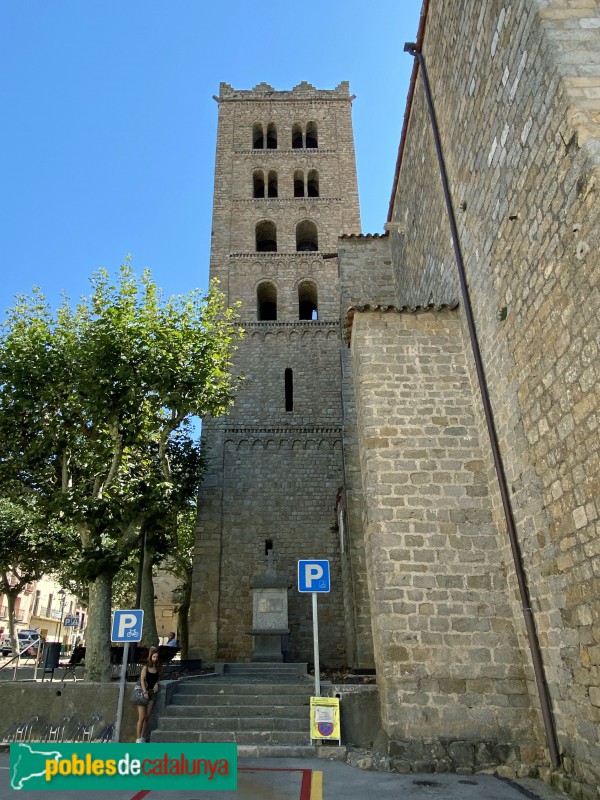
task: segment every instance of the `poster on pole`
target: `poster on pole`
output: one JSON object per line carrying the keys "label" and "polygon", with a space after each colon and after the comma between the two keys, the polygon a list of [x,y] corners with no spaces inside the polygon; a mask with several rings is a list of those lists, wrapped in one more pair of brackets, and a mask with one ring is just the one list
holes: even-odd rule
{"label": "poster on pole", "polygon": [[325,697],[311,697],[310,702],[310,718],[311,740],[337,740],[341,745],[340,718],[339,698]]}

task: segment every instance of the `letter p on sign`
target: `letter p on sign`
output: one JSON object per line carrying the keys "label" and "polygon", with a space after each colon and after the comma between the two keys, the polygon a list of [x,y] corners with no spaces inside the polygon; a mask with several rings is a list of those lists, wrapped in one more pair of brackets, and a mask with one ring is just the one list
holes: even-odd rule
{"label": "letter p on sign", "polygon": [[298,588],[299,592],[330,592],[330,573],[328,560],[300,560],[298,563]]}

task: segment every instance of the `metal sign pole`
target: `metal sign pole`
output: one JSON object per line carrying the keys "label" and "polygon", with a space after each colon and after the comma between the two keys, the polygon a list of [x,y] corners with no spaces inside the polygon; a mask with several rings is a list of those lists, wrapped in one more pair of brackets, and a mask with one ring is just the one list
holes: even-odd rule
{"label": "metal sign pole", "polygon": [[127,640],[124,644],[123,653],[123,659],[120,678],[119,693],[118,699],[117,714],[113,739],[115,743],[119,743],[121,725],[123,713],[123,707],[125,691],[128,662],[129,647],[130,643]]}
{"label": "metal sign pole", "polygon": [[315,697],[320,697],[320,674],[319,651],[318,619],[317,602],[317,592],[312,592],[313,629],[314,653],[314,666],[315,688]]}

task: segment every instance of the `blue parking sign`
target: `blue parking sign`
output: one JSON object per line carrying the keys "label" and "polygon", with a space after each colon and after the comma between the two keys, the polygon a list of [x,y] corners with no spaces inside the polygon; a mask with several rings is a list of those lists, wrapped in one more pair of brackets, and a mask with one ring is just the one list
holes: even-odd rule
{"label": "blue parking sign", "polygon": [[330,572],[328,560],[299,560],[298,565],[298,588],[299,592],[318,592],[325,593],[330,591]]}
{"label": "blue parking sign", "polygon": [[142,640],[143,619],[144,611],[137,609],[132,610],[115,610],[113,620],[111,638],[112,642],[138,642]]}

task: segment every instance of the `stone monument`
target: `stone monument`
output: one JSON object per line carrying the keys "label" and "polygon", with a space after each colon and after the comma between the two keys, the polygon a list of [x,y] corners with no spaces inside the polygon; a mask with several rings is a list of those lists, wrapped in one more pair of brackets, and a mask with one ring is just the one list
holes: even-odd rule
{"label": "stone monument", "polygon": [[253,627],[246,632],[253,637],[252,662],[283,662],[282,637],[287,637],[290,632],[288,626],[288,592],[289,584],[287,578],[276,575],[275,562],[275,552],[270,548],[267,558],[267,568],[265,574],[258,578],[251,586],[253,593]]}

